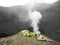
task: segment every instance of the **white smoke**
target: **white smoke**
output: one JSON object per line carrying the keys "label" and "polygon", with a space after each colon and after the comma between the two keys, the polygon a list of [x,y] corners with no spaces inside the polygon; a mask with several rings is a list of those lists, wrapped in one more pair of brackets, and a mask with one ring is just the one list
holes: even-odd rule
{"label": "white smoke", "polygon": [[29,18],[31,22],[31,26],[33,27],[33,31],[37,34],[40,34],[42,32],[38,31],[39,28],[38,23],[41,23],[38,21],[40,21],[42,17],[41,13],[35,10],[34,7],[36,3],[36,2],[33,1],[27,5],[29,5],[28,9],[29,7]]}
{"label": "white smoke", "polygon": [[33,27],[33,31],[37,34],[38,34],[42,33],[38,31],[39,27],[38,28],[38,23],[41,23],[39,21],[41,20],[42,16],[40,13],[41,12],[35,11],[31,12],[31,14],[29,16],[29,17],[31,21],[31,26]]}
{"label": "white smoke", "polygon": [[[59,0],[52,0],[54,1],[50,0],[34,0],[36,1],[32,0],[28,5],[29,5],[29,18],[31,21],[31,26],[33,27],[33,31],[37,34],[40,34],[41,32],[37,30],[39,29],[38,22],[39,24],[42,17],[41,13],[35,10],[34,9],[35,4],[38,3],[43,3],[52,4],[57,1]],[[33,11],[32,12],[32,10],[33,10]]]}

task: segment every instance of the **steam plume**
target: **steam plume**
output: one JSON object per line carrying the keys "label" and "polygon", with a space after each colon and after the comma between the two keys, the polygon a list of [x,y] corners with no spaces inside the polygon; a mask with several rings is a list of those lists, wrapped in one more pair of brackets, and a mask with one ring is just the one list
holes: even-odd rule
{"label": "steam plume", "polygon": [[29,14],[31,22],[31,26],[33,27],[33,31],[37,34],[38,34],[42,33],[38,31],[39,27],[38,28],[38,23],[41,23],[39,22],[42,17],[42,16],[38,11],[35,11],[31,12],[30,16]]}

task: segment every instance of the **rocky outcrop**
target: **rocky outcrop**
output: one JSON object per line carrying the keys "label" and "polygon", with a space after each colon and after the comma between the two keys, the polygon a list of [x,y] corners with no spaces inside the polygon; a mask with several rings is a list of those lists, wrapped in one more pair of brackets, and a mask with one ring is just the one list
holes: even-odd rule
{"label": "rocky outcrop", "polygon": [[22,34],[18,33],[16,35],[8,36],[10,37],[0,38],[0,45],[33,45],[31,44],[36,45],[60,45],[60,43],[55,41],[50,42],[44,41],[39,41],[35,39],[37,38],[31,37],[25,37],[20,35]]}

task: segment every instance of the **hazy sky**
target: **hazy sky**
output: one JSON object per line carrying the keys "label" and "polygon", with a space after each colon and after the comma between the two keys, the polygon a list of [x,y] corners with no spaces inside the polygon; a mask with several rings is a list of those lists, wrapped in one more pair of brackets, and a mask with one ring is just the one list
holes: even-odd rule
{"label": "hazy sky", "polygon": [[48,3],[52,3],[58,0],[0,0],[0,6],[10,6],[19,5],[23,5],[27,4],[31,2],[35,2],[42,3],[40,2]]}

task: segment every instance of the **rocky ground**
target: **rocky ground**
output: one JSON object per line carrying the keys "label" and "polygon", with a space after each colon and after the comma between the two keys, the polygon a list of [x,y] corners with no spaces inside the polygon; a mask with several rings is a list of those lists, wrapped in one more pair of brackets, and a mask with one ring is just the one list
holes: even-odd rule
{"label": "rocky ground", "polygon": [[60,45],[60,43],[55,41],[50,42],[44,41],[38,41],[36,38],[32,37],[24,37],[20,35],[20,33],[7,37],[3,38],[0,38],[0,45]]}

